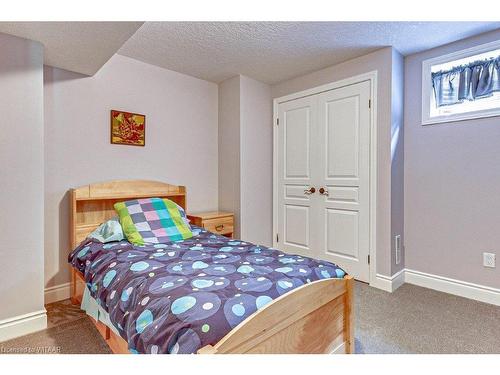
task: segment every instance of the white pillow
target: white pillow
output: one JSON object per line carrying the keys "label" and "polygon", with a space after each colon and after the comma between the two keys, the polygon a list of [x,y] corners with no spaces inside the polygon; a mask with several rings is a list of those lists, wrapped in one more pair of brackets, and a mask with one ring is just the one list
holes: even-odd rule
{"label": "white pillow", "polygon": [[88,238],[94,239],[102,243],[112,242],[116,241],[120,241],[124,239],[124,235],[123,230],[118,217],[115,217],[103,223],[90,234]]}

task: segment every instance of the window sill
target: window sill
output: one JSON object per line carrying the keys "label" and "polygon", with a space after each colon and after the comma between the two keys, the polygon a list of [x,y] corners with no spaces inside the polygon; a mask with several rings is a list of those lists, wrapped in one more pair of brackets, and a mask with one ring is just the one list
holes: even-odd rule
{"label": "window sill", "polygon": [[439,124],[444,123],[456,122],[470,120],[480,119],[484,118],[500,116],[500,107],[499,109],[477,112],[472,112],[461,114],[455,114],[447,116],[442,116],[423,119],[421,123],[422,126]]}

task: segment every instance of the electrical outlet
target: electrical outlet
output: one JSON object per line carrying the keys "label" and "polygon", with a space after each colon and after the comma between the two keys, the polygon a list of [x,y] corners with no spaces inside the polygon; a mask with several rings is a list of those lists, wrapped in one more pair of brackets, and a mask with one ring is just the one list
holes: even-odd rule
{"label": "electrical outlet", "polygon": [[400,264],[401,260],[401,235],[396,235],[394,238],[395,257],[395,262],[396,264]]}
{"label": "electrical outlet", "polygon": [[495,268],[496,266],[496,257],[494,253],[488,253],[484,252],[483,255],[483,265],[484,267]]}

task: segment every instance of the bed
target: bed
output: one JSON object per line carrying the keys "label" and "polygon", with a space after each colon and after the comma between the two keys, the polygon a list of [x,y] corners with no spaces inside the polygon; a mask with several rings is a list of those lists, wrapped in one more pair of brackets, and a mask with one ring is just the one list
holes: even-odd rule
{"label": "bed", "polygon": [[92,184],[70,190],[71,210],[70,214],[71,268],[71,299],[74,304],[91,303],[98,313],[93,321],[101,335],[114,353],[210,353],[214,354],[245,353],[354,353],[353,320],[353,279],[338,267],[329,263],[295,255],[284,254],[275,249],[223,237],[193,226],[194,237],[178,242],[137,248],[126,241],[103,245],[85,238],[103,222],[115,216],[114,203],[125,200],[151,197],[168,198],[186,210],[186,187],[151,181],[126,180]]}

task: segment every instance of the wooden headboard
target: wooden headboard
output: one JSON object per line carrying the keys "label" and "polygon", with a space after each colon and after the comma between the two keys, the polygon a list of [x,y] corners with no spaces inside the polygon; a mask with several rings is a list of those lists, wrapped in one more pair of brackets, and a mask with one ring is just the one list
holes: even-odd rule
{"label": "wooden headboard", "polygon": [[107,182],[91,184],[70,190],[70,235],[71,251],[96,228],[102,223],[117,215],[113,207],[114,203],[125,200],[152,197],[168,198],[186,209],[186,190],[184,186],[177,186],[155,181],[135,180],[117,180]]}

